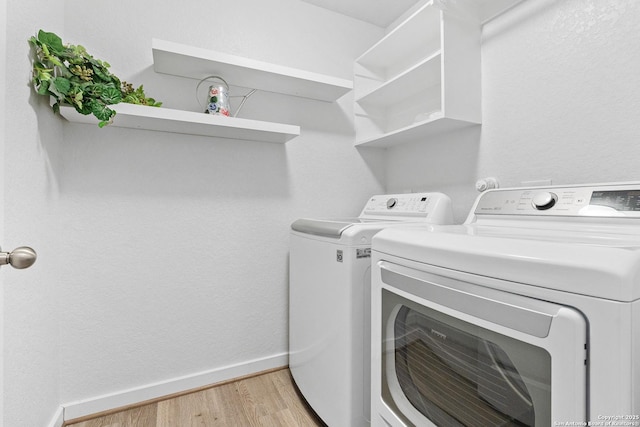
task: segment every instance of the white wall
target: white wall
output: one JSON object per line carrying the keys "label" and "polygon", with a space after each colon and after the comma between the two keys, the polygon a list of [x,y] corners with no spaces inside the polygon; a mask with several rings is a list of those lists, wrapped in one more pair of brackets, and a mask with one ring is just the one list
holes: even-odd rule
{"label": "white wall", "polygon": [[640,18],[640,3],[632,0],[538,0],[525,2],[485,26],[483,32],[482,63],[483,117],[482,130],[470,130],[432,140],[388,150],[388,190],[393,191],[412,188],[416,190],[438,188],[454,197],[456,219],[463,221],[477,193],[474,188],[475,179],[488,176],[497,176],[503,186],[517,186],[526,181],[551,179],[555,184],[640,180],[637,169],[640,147],[638,143],[640,108],[640,88],[637,71],[640,67],[640,43],[637,35]]}
{"label": "white wall", "polygon": [[164,5],[149,0],[134,2],[117,0],[97,9],[95,3],[71,0],[61,3],[9,0],[7,4],[7,83],[0,88],[7,105],[4,150],[4,249],[28,243],[38,251],[39,259],[32,269],[21,271],[3,268],[3,424],[10,427],[38,426],[57,421],[57,405],[258,359],[287,355],[288,267],[287,259],[289,223],[299,216],[354,216],[372,193],[383,192],[384,175],[382,153],[354,150],[351,94],[334,103],[325,103],[260,92],[250,99],[241,116],[301,125],[302,135],[285,145],[229,140],[69,124],[52,114],[47,99],[35,95],[29,85],[31,63],[27,39],[40,28],[60,34],[65,42],[85,45],[94,56],[110,61],[114,73],[136,85],[144,84],[148,94],[164,101],[166,107],[200,110],[195,101],[195,81],[153,73],[150,42],[155,37],[347,78],[351,78],[352,60],[381,35],[381,29],[293,0],[255,0],[236,3],[187,1]]}
{"label": "white wall", "polygon": [[[355,216],[370,194],[383,192],[382,153],[360,153],[353,147],[352,94],[333,104],[259,92],[247,102],[241,116],[301,125],[303,135],[284,145],[66,124],[50,177],[59,183],[59,265],[56,269],[61,308],[60,401],[65,403],[251,360],[286,354],[288,350],[288,225],[299,216]],[[98,10],[93,2],[66,0],[64,42],[84,45],[93,55],[112,63],[112,72],[135,85],[144,84],[147,93],[165,102],[164,107],[199,110],[195,98],[196,81],[153,73],[150,41],[153,37],[351,79],[353,59],[377,39],[383,30],[294,0],[255,0],[239,2],[171,2],[115,0]]]}
{"label": "white wall", "polygon": [[46,99],[37,99],[29,85],[31,65],[27,40],[40,27],[62,32],[63,13],[54,2],[7,0],[6,5],[7,16],[6,49],[2,49],[6,67],[0,67],[5,82],[0,86],[6,107],[3,117],[4,146],[2,160],[4,202],[2,206],[4,221],[4,232],[0,243],[6,251],[21,245],[30,245],[36,249],[40,257],[34,266],[27,270],[15,270],[8,266],[1,269],[3,298],[4,368],[4,380],[2,384],[3,411],[2,418],[6,427],[46,426],[59,405],[59,303],[57,298],[60,282],[56,279],[64,265],[56,265],[57,251],[63,249],[59,245],[59,232],[57,222],[57,183],[51,168],[51,162],[55,161],[57,147],[62,141],[62,126],[59,120],[51,115]]}
{"label": "white wall", "polygon": [[40,28],[58,32],[66,42],[85,45],[93,55],[111,62],[113,72],[137,85],[143,83],[148,93],[164,101],[167,107],[195,110],[195,81],[153,73],[150,40],[155,37],[347,78],[351,78],[352,60],[383,34],[380,29],[292,0],[247,0],[243,2],[160,2],[116,0],[98,10],[93,2],[66,0],[64,14],[51,1],[7,1],[7,60],[5,170],[4,249],[30,243],[39,251],[39,261],[28,271],[4,269],[4,424],[8,426],[44,425],[59,404],[287,352],[287,255],[289,222],[298,217],[355,215],[370,194],[384,191],[441,190],[453,196],[457,219],[462,220],[476,195],[473,185],[478,177],[497,176],[506,187],[530,180],[552,179],[555,184],[635,179],[640,89],[636,83],[640,57],[636,28],[640,18],[640,4],[633,1],[539,0],[527,2],[485,26],[483,45],[483,127],[385,151],[353,149],[352,94],[333,105],[261,92],[253,96],[241,116],[301,125],[303,134],[285,146],[69,124],[52,115],[45,100],[35,96],[27,85],[30,64],[26,39]]}

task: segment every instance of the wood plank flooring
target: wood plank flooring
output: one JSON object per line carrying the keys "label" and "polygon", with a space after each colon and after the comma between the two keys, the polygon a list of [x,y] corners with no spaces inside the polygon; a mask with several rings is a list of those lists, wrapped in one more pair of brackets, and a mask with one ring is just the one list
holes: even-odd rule
{"label": "wood plank flooring", "polygon": [[195,392],[106,415],[91,419],[76,420],[65,423],[65,427],[214,427],[220,426],[241,427],[265,426],[272,427],[327,427],[324,423],[316,416],[301,396],[294,384],[289,370],[284,368],[263,374],[241,379]]}

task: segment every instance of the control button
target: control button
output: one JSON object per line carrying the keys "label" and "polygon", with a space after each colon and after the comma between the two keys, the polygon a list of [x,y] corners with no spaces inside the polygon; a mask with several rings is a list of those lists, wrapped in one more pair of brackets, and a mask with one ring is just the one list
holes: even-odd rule
{"label": "control button", "polygon": [[545,210],[549,209],[554,206],[558,198],[557,195],[551,192],[539,192],[534,195],[532,199],[532,204],[535,209],[540,210]]}
{"label": "control button", "polygon": [[386,205],[387,209],[391,209],[395,207],[397,204],[398,200],[395,198],[391,198],[387,200]]}

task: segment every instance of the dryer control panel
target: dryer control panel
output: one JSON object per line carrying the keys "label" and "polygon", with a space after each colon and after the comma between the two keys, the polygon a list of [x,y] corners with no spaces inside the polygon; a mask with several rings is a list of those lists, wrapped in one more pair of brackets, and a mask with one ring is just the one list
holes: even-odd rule
{"label": "dryer control panel", "polygon": [[564,216],[615,217],[640,217],[640,183],[635,184],[607,184],[584,186],[552,187],[527,188],[523,189],[503,189],[487,191],[477,199],[474,211],[476,215],[488,214],[507,215]]}

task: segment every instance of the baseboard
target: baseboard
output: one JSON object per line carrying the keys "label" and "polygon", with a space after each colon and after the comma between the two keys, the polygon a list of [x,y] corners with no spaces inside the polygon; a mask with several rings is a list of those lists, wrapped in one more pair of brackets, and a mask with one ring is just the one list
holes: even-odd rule
{"label": "baseboard", "polygon": [[[151,384],[79,401],[67,403],[62,405],[64,421],[72,420],[144,402],[187,391],[204,387],[254,373],[288,365],[288,352],[277,355],[245,362],[216,369]],[[56,423],[49,427],[59,427]]]}
{"label": "baseboard", "polygon": [[62,406],[60,406],[55,413],[51,420],[47,426],[48,427],[62,427],[64,423],[64,410]]}

